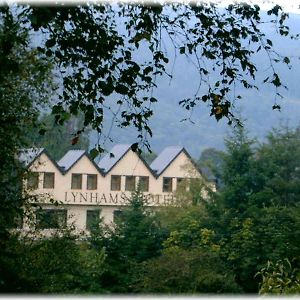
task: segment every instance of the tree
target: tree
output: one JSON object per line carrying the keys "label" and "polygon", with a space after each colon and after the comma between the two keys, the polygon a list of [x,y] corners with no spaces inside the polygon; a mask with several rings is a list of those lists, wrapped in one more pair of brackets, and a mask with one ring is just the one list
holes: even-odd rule
{"label": "tree", "polygon": [[299,239],[299,231],[298,227],[300,214],[299,209],[294,209],[283,207],[270,207],[253,209],[253,206],[248,213],[247,217],[242,217],[237,214],[236,216],[231,215],[231,222],[223,222],[223,227],[225,223],[227,228],[223,231],[217,231],[216,234],[222,237],[219,243],[223,245],[221,249],[221,256],[225,258],[229,265],[236,275],[237,281],[246,293],[258,293],[261,278],[254,275],[265,267],[268,261],[276,262],[285,258],[292,259],[299,256],[299,247],[296,241]]}
{"label": "tree", "polygon": [[[277,53],[271,41],[263,30],[266,22],[270,22],[281,36],[289,36],[289,28],[284,24],[288,16],[277,4],[268,11],[267,19],[262,19],[259,5],[232,4],[222,10],[215,4],[202,3],[194,5],[182,4],[169,4],[152,6],[140,4],[136,5],[122,4],[115,6],[107,4],[70,7],[59,6],[51,7],[25,7],[20,14],[27,17],[28,25],[35,30],[45,33],[43,42],[38,48],[41,53],[55,62],[62,75],[63,86],[58,102],[53,107],[52,111],[58,123],[62,123],[72,115],[82,112],[84,116],[84,126],[90,125],[102,136],[106,135],[102,125],[108,110],[113,112],[116,123],[119,127],[136,126],[138,133],[137,138],[148,146],[147,135],[152,135],[148,122],[153,112],[151,105],[157,101],[150,93],[156,85],[156,77],[164,75],[171,76],[168,72],[169,54],[162,50],[165,37],[173,44],[175,55],[184,55],[193,61],[199,74],[199,89],[192,98],[181,99],[180,104],[189,111],[200,102],[208,102],[211,108],[211,114],[218,120],[224,117],[228,118],[228,122],[239,121],[233,113],[232,103],[242,97],[233,93],[234,87],[257,88],[255,81],[258,68],[253,61],[256,52],[263,52],[267,54],[269,67],[267,76],[263,82],[274,87],[277,98],[280,88],[284,86],[276,70],[276,63],[290,64],[290,59]],[[211,82],[209,78],[214,74],[218,76]],[[280,108],[276,102],[272,108]],[[83,131],[78,129],[77,136]],[[133,150],[139,145],[134,144]]]}
{"label": "tree", "polygon": [[221,173],[220,175],[221,170],[221,166],[223,162],[223,155],[224,155],[223,151],[218,150],[214,148],[208,148],[203,150],[197,162],[197,165],[208,174],[205,175],[208,177],[215,177],[218,186],[222,186],[221,177]]}
{"label": "tree", "polygon": [[1,183],[0,192],[1,201],[0,206],[1,211],[0,222],[0,291],[5,292],[10,290],[10,285],[17,279],[19,274],[10,268],[9,261],[15,254],[9,246],[9,242],[12,237],[10,230],[13,225],[17,216],[22,216],[22,208],[26,200],[25,196],[22,192],[22,186],[21,184],[24,173],[24,169],[19,164],[16,158],[18,151],[26,145],[24,138],[23,139],[25,129],[33,124],[37,117],[39,109],[48,98],[52,85],[51,65],[48,60],[42,59],[35,49],[30,48],[29,41],[28,29],[21,24],[25,21],[20,16],[16,20],[11,11],[6,7],[0,7],[0,120],[1,124],[0,129],[0,162],[1,166],[0,175],[0,179]]}
{"label": "tree", "polygon": [[164,237],[164,232],[161,228],[155,214],[145,207],[142,192],[136,191],[129,200],[129,207],[123,209],[118,219],[115,219],[115,227],[108,227],[104,230],[100,227],[100,231],[93,231],[92,242],[98,249],[105,248],[106,258],[105,264],[107,269],[103,274],[102,279],[102,283],[105,288],[112,293],[124,293],[133,292],[133,285],[137,268],[140,263],[150,258],[157,256],[162,248],[162,244]]}
{"label": "tree", "polygon": [[141,154],[144,160],[150,165],[154,160],[157,156],[157,154],[153,152],[149,153],[151,152],[142,152]]}
{"label": "tree", "polygon": [[294,130],[285,126],[281,126],[280,128],[272,130],[267,137],[267,141],[258,147],[257,156],[257,166],[259,173],[260,183],[263,187],[260,194],[256,197],[261,198],[268,196],[268,201],[263,204],[268,205],[297,206],[299,202],[300,188],[300,132],[299,128]]}
{"label": "tree", "polygon": [[250,204],[250,199],[252,194],[255,190],[255,170],[253,166],[254,156],[254,152],[253,145],[255,141],[248,138],[246,130],[241,127],[237,127],[233,130],[233,134],[225,140],[227,151],[223,158],[223,165],[221,179],[224,185],[222,192],[222,196],[225,207],[231,209],[239,211],[237,212],[242,212],[246,210]]}
{"label": "tree", "polygon": [[[299,256],[299,247],[295,241],[299,238],[298,224],[300,215],[294,201],[277,201],[288,194],[291,199],[296,199],[298,188],[296,183],[297,179],[296,162],[294,166],[293,158],[298,140],[291,131],[280,134],[270,134],[266,142],[262,145],[254,147],[254,141],[248,138],[243,128],[237,128],[235,134],[226,141],[227,151],[224,157],[223,176],[224,187],[220,191],[218,196],[222,203],[219,213],[215,215],[211,215],[213,220],[217,215],[219,221],[213,222],[216,235],[221,238],[217,243],[221,245],[221,255],[235,272],[237,281],[244,291],[253,293],[258,291],[259,277],[254,278],[255,274],[265,266],[268,260],[275,262],[285,258],[292,259]],[[275,173],[282,184],[274,184]]]}
{"label": "tree", "polygon": [[57,160],[61,158],[68,150],[74,149],[78,149],[89,150],[89,135],[88,137],[89,130],[87,129],[81,135],[78,142],[74,143],[74,138],[73,134],[83,127],[83,122],[82,118],[78,117],[73,117],[67,121],[62,125],[55,124],[53,115],[42,115],[35,126],[26,131],[27,143],[33,147],[41,147],[46,148],[49,153],[53,158]]}
{"label": "tree", "polygon": [[272,294],[278,295],[287,294],[298,294],[300,289],[300,285],[299,274],[298,268],[294,268],[295,261],[290,262],[288,258],[283,260],[280,260],[275,263],[268,261],[267,265],[263,268],[255,276],[262,276],[262,281],[260,285],[259,293],[263,295]]}
{"label": "tree", "polygon": [[220,259],[217,253],[203,251],[196,249],[185,250],[180,248],[165,249],[161,256],[152,259],[144,263],[144,268],[140,275],[139,282],[136,287],[144,293],[159,294],[204,294],[211,293],[215,294],[238,293],[241,291],[234,279],[234,275]]}
{"label": "tree", "polygon": [[63,231],[59,231],[50,236],[41,238],[34,232],[30,235],[10,241],[10,245],[14,250],[15,254],[13,258],[9,260],[10,267],[18,272],[18,276],[12,279],[8,292],[19,293],[25,293],[68,294],[103,293],[104,291],[101,285],[101,276],[104,270],[104,263],[105,255],[103,249],[99,251],[92,248],[90,244],[85,241],[78,241],[78,237],[71,231],[66,229]]}

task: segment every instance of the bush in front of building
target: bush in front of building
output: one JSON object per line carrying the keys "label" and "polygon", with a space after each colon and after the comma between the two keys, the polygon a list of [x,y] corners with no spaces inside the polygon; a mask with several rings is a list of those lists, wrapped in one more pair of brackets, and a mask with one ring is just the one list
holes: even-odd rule
{"label": "bush in front of building", "polygon": [[12,284],[9,292],[20,293],[70,294],[99,293],[105,292],[100,284],[100,278],[103,272],[105,255],[103,250],[98,251],[92,248],[88,242],[78,240],[72,231],[64,230],[64,232],[57,232],[50,236],[39,239],[34,238],[34,236],[28,237],[19,237],[11,241],[10,248],[14,250],[14,259],[9,262],[11,267],[18,276]]}

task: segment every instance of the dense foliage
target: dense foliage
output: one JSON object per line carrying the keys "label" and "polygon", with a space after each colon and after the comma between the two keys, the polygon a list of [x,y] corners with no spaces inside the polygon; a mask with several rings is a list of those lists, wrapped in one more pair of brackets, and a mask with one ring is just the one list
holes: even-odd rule
{"label": "dense foliage", "polygon": [[[207,193],[205,198],[199,191],[203,188],[203,183],[199,181],[199,189],[191,186],[188,192],[178,191],[176,206],[155,210],[145,207],[142,193],[137,191],[131,195],[130,205],[119,214],[114,225],[108,226],[100,223],[92,228],[90,236],[77,236],[71,231],[61,231],[51,237],[42,238],[35,231],[25,236],[11,237],[6,245],[12,255],[5,258],[5,264],[10,270],[8,282],[2,286],[8,292],[53,293],[80,293],[123,294],[130,293],[163,294],[205,294],[209,293],[230,294],[234,293],[293,294],[299,292],[300,274],[298,270],[300,250],[299,244],[300,232],[300,209],[297,200],[299,193],[296,183],[298,179],[296,169],[300,158],[293,156],[300,140],[299,129],[281,128],[270,133],[265,143],[259,144],[248,138],[244,129],[238,128],[227,141],[227,149],[224,153],[220,170],[222,175],[223,185],[217,192]],[[274,174],[271,170],[283,170],[285,176],[280,177],[281,183],[273,186]],[[293,201],[281,201],[291,198]],[[282,142],[285,146],[283,153]]]}
{"label": "dense foliage", "polygon": [[51,66],[47,60],[41,58],[35,49],[30,48],[30,42],[27,29],[22,26],[22,18],[16,20],[11,12],[8,8],[0,7],[0,82],[0,166],[0,180],[1,184],[0,189],[0,208],[1,212],[0,219],[0,291],[6,291],[15,278],[18,274],[11,269],[8,262],[15,255],[12,249],[7,244],[11,237],[8,229],[12,227],[16,218],[22,214],[22,208],[26,199],[25,195],[21,193],[21,180],[24,171],[16,160],[16,156],[19,150],[27,145],[24,136],[27,128],[33,125],[37,118],[39,110],[48,98],[52,85]]}
{"label": "dense foliage", "polygon": [[[207,88],[200,98],[200,88],[194,97],[181,100],[181,105],[190,110],[200,101],[208,102],[216,119],[227,117],[230,124],[234,119],[231,103],[241,97],[234,94],[234,86],[241,85],[247,88],[254,88],[257,69],[252,59],[255,52],[265,51],[270,59],[270,75],[264,79],[278,90],[282,85],[274,63],[290,64],[289,58],[281,56],[274,51],[272,43],[263,32],[259,6],[233,4],[221,11],[213,4],[198,5],[174,4],[153,7],[126,4],[114,7],[108,4],[71,7],[19,7],[14,10],[4,7],[0,7],[0,144],[1,179],[0,196],[0,291],[17,293],[181,293],[188,294],[211,293],[278,293],[299,292],[299,229],[300,131],[283,128],[271,132],[264,144],[260,145],[249,138],[241,127],[227,140],[225,155],[215,153],[220,161],[215,165],[222,185],[219,191],[203,197],[202,187],[193,182],[188,193],[178,193],[178,206],[167,208],[158,212],[145,207],[140,192],[132,194],[131,205],[120,216],[113,227],[106,227],[100,224],[89,237],[78,237],[66,230],[51,237],[41,239],[36,234],[24,236],[10,229],[26,201],[20,185],[24,171],[15,158],[18,150],[26,146],[26,129],[34,127],[38,122],[38,111],[54,90],[52,72],[60,71],[62,83],[57,91],[59,99],[51,109],[56,123],[62,124],[81,112],[84,116],[83,125],[74,130],[74,144],[89,125],[107,138],[102,126],[107,110],[113,111],[114,119],[121,128],[133,125],[138,129],[138,138],[147,144],[147,134],[152,134],[147,122],[153,113],[151,105],[158,100],[151,96],[156,77],[167,73],[168,55],[162,49],[162,35],[168,35],[177,54],[186,55],[195,60],[200,77],[200,86]],[[289,36],[289,29],[284,24],[287,15],[277,5],[267,14],[275,17],[274,23],[280,35]],[[39,47],[35,48],[30,42],[32,30],[45,34]],[[150,55],[141,63],[137,57],[139,49]],[[219,80],[212,82],[207,81],[212,72],[219,74]]]}

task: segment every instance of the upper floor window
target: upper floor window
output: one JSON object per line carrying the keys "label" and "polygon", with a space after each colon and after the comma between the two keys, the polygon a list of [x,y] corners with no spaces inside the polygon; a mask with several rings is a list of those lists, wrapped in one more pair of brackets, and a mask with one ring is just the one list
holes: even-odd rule
{"label": "upper floor window", "polygon": [[39,173],[37,172],[31,172],[28,174],[27,183],[27,188],[30,189],[38,189],[39,179]]}
{"label": "upper floor window", "polygon": [[38,229],[52,229],[65,228],[67,224],[67,210],[61,209],[41,209],[43,210],[39,210],[36,214],[36,225]]}
{"label": "upper floor window", "polygon": [[172,178],[170,177],[163,177],[163,192],[172,192]]}
{"label": "upper floor window", "polygon": [[87,177],[87,189],[90,190],[96,190],[97,188],[97,174],[88,174]]}
{"label": "upper floor window", "polygon": [[54,188],[55,173],[50,172],[46,172],[44,173],[43,188]]}
{"label": "upper floor window", "polygon": [[135,176],[126,176],[125,185],[125,190],[128,191],[134,191],[135,189]]}
{"label": "upper floor window", "polygon": [[149,177],[147,176],[140,176],[139,179],[139,187],[142,192],[148,192],[149,190]]}
{"label": "upper floor window", "polygon": [[71,189],[82,189],[82,174],[72,174]]}
{"label": "upper floor window", "polygon": [[121,189],[121,176],[119,175],[111,175],[111,190],[114,191],[120,191]]}

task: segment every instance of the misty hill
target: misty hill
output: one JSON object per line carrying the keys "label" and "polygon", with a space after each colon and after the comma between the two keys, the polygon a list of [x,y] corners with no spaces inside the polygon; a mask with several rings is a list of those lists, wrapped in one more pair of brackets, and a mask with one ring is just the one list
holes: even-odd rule
{"label": "misty hill", "polygon": [[[157,83],[158,87],[153,94],[160,100],[153,106],[154,115],[150,123],[153,133],[153,137],[150,141],[153,151],[158,153],[167,145],[182,145],[189,151],[194,158],[198,158],[202,150],[209,147],[220,149],[224,148],[223,138],[230,129],[225,119],[218,122],[213,118],[209,116],[210,110],[206,103],[200,103],[194,110],[191,118],[195,123],[180,121],[190,116],[190,112],[185,110],[177,104],[180,100],[194,94],[198,86],[197,75],[194,65],[183,57],[177,57],[174,67],[172,81],[168,78],[161,78]],[[271,35],[273,43],[281,54],[292,56],[292,70],[281,64],[276,65],[278,71],[284,84],[288,86],[288,91],[281,91],[285,99],[277,100],[281,107],[281,111],[273,111],[272,107],[274,103],[275,93],[274,89],[269,86],[260,84],[266,76],[264,70],[268,68],[266,55],[258,55],[255,59],[257,65],[263,70],[258,74],[256,83],[261,90],[236,90],[243,95],[243,99],[235,104],[235,111],[241,115],[245,125],[250,131],[251,135],[255,136],[262,140],[267,132],[273,127],[277,126],[282,122],[288,122],[290,126],[298,126],[300,118],[300,60],[296,57],[300,57],[300,41],[290,40]],[[111,132],[113,142],[107,141],[106,146],[108,150],[113,143],[128,143],[136,141],[136,133],[134,129],[121,129],[114,127]],[[293,32],[300,33],[300,15],[290,14],[289,25]],[[94,132],[91,136],[91,147],[97,142],[97,136]],[[112,120],[106,120],[107,127]],[[266,27],[266,33],[271,31]],[[166,44],[166,48],[171,46]]]}

